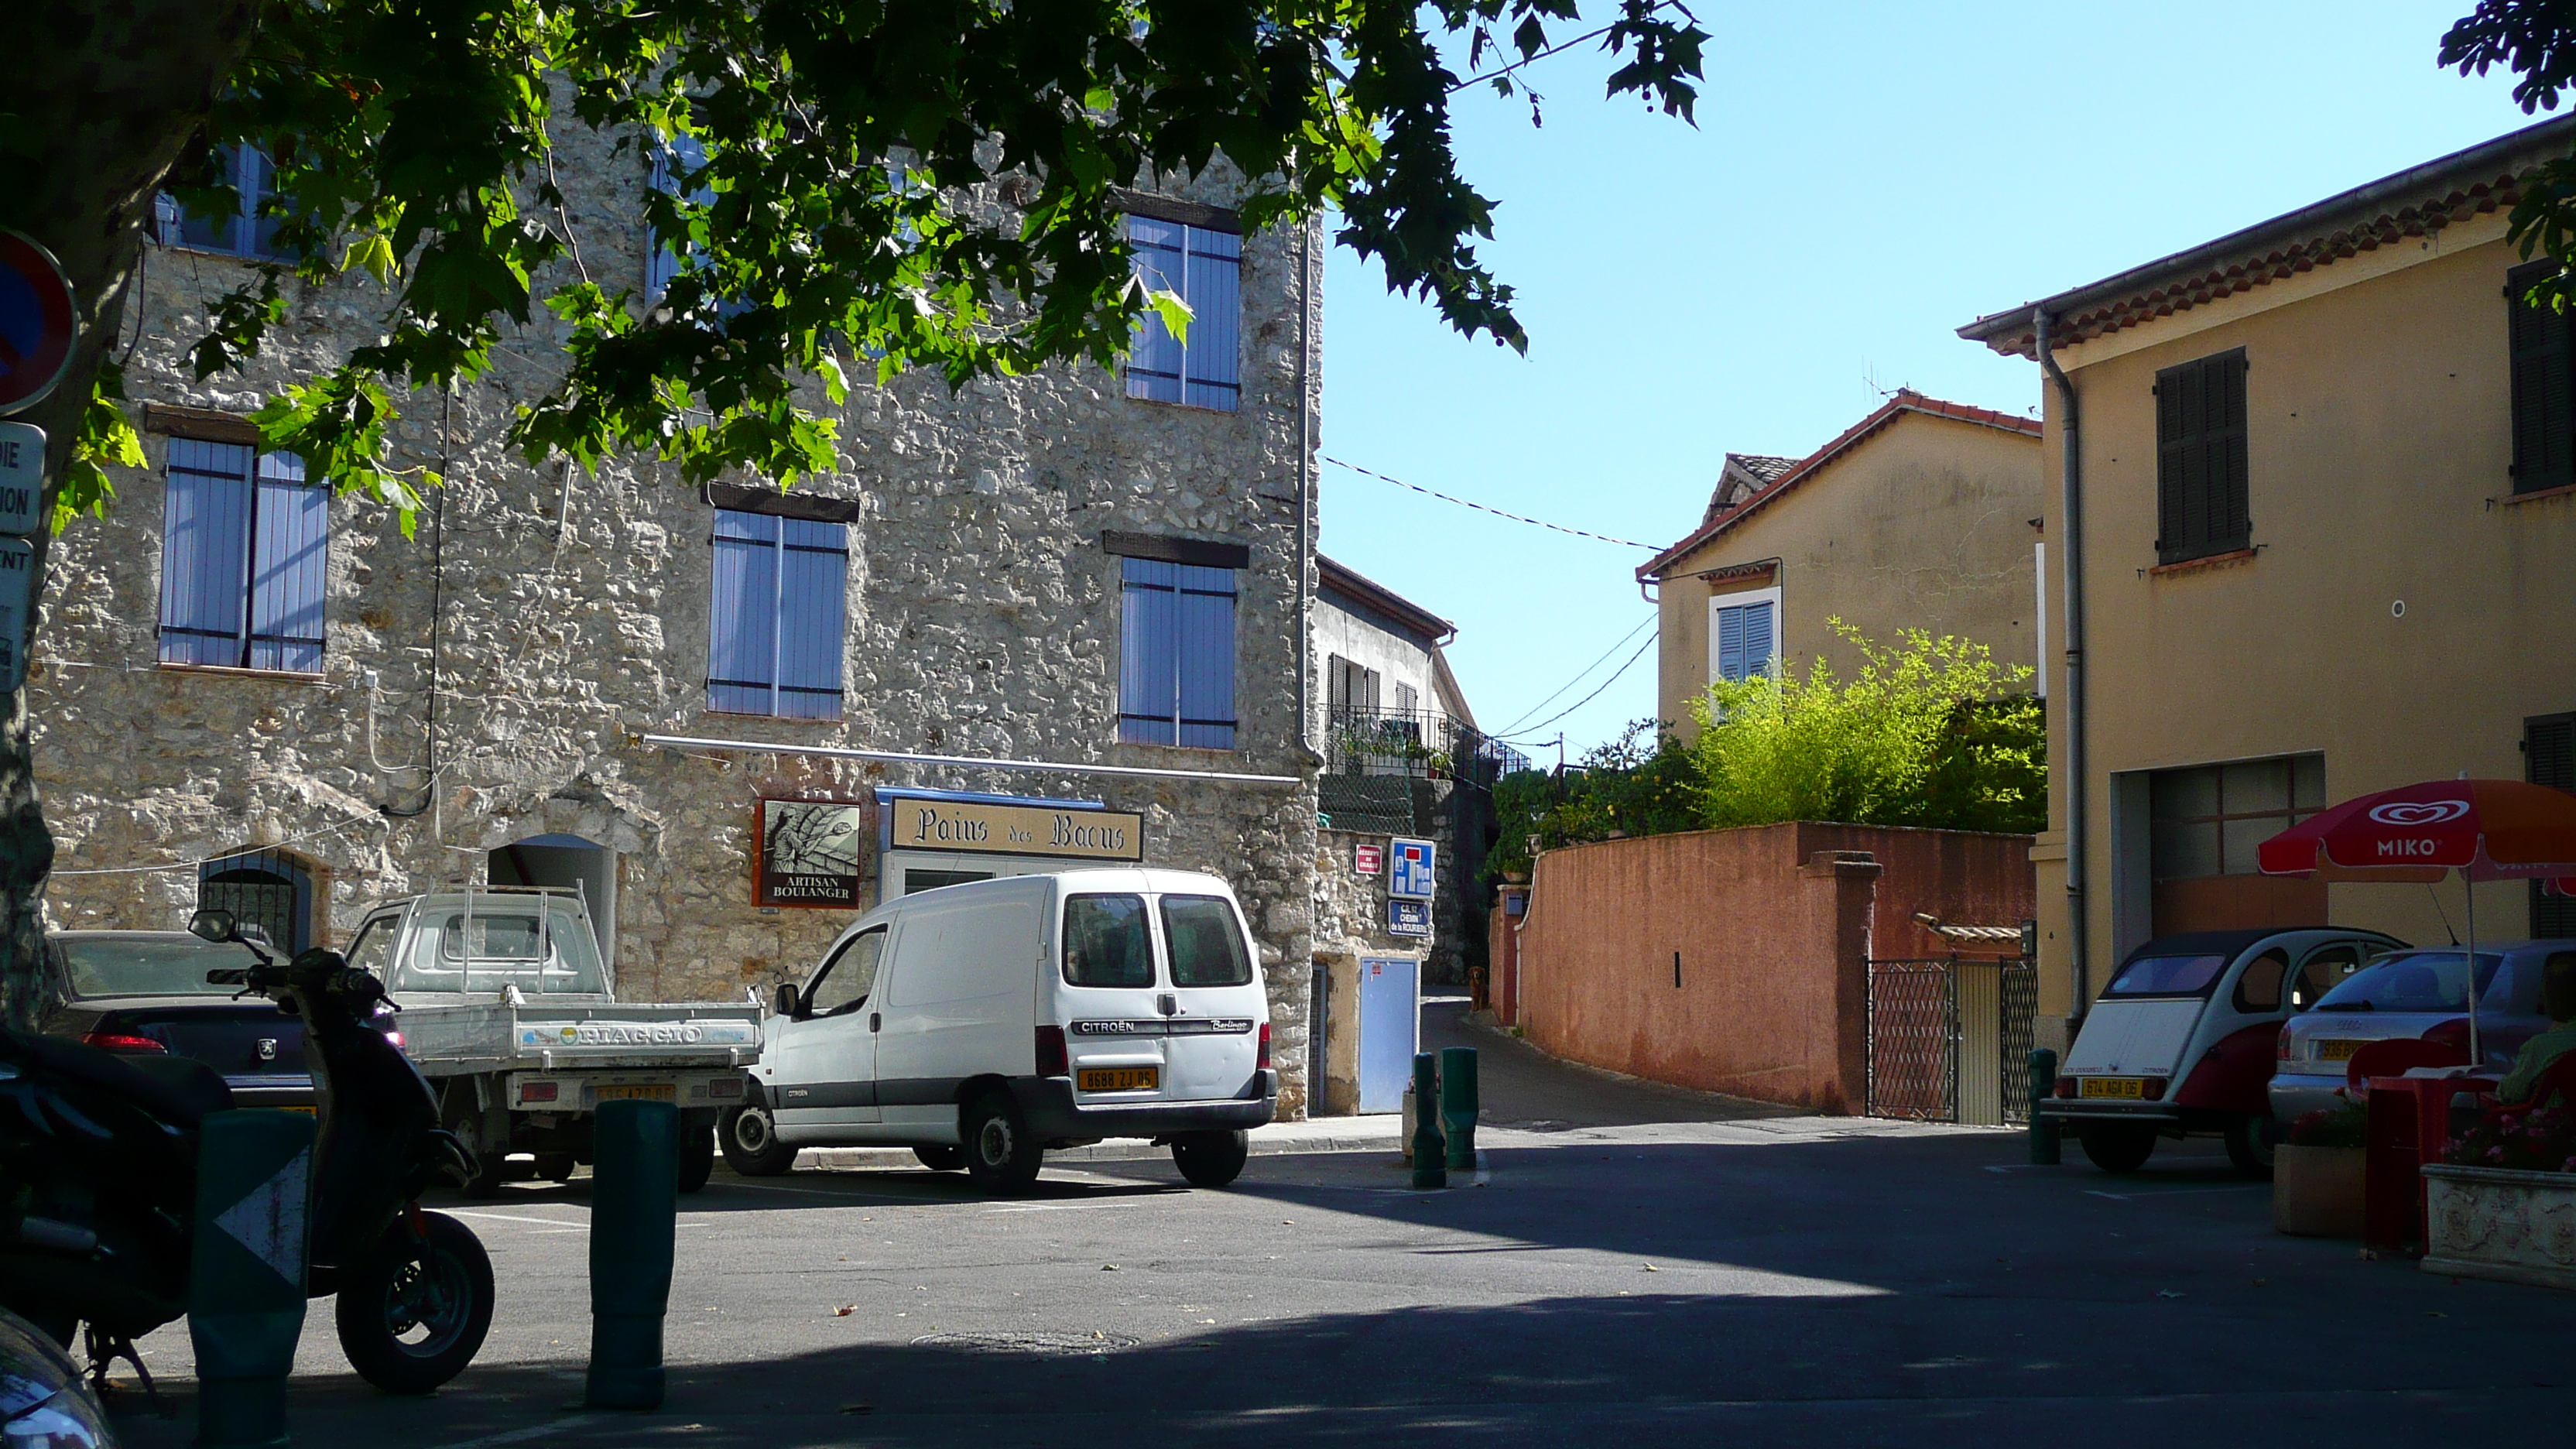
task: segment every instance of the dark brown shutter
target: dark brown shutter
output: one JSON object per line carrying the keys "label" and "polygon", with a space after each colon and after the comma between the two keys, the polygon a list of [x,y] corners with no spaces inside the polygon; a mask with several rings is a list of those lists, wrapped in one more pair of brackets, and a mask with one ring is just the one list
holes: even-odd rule
{"label": "dark brown shutter", "polygon": [[[2527,780],[2533,783],[2576,792],[2576,713],[2526,719],[2525,755]],[[2531,882],[2531,936],[2535,938],[2576,938],[2576,899],[2544,894],[2542,882]]]}
{"label": "dark brown shutter", "polygon": [[2549,309],[2532,307],[2523,300],[2530,287],[2556,273],[2557,263],[2544,261],[2513,269],[2507,276],[2515,493],[2524,493],[2576,484],[2576,368],[2571,368],[2571,328],[2576,328],[2576,318]]}
{"label": "dark brown shutter", "polygon": [[2246,355],[2240,349],[2160,371],[2156,383],[2158,427],[2159,562],[2172,563],[2245,548],[2251,536],[2247,452]]}

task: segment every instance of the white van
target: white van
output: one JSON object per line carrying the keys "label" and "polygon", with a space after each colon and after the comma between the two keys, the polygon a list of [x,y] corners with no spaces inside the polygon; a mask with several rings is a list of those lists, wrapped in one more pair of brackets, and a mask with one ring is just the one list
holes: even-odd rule
{"label": "white van", "polygon": [[1277,1092],[1265,987],[1240,908],[1226,882],[1208,875],[1148,869],[1100,869],[984,880],[907,895],[870,912],[838,937],[803,983],[781,985],[743,1105],[722,1118],[719,1141],[730,1164],[746,1176],[785,1173],[802,1146],[906,1144],[932,1169],[965,1168],[989,1190],[1019,1190],[1038,1176],[1042,1152],[1120,1136],[1168,1142],[1181,1173],[1196,1186],[1224,1186],[1244,1165],[1247,1129],[1272,1120]]}

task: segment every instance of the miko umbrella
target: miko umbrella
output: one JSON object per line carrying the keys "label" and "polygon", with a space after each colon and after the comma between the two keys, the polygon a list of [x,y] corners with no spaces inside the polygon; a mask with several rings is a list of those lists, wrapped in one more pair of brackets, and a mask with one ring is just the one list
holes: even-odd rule
{"label": "miko umbrella", "polygon": [[[2330,880],[2436,881],[2455,870],[2467,881],[2576,877],[2576,794],[2518,781],[2460,779],[2421,783],[2367,795],[2339,804],[2259,844],[2257,858],[2262,873],[2293,876],[2321,875]],[[2475,891],[2468,891],[2468,1013],[2471,1063],[2481,1062],[2477,1015]]]}

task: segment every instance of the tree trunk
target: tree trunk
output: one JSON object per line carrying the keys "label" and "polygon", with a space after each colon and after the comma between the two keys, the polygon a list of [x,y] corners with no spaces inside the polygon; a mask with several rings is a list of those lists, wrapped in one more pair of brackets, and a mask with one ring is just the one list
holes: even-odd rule
{"label": "tree trunk", "polygon": [[[56,391],[14,419],[44,428],[48,437],[44,506],[49,510],[60,488],[99,366],[116,343],[124,297],[161,180],[248,48],[260,0],[15,0],[0,37],[10,57],[8,160],[8,185],[0,190],[0,223],[26,233],[52,251],[72,284],[81,337]],[[35,791],[26,694],[22,689],[8,698],[0,718],[0,1021],[23,1026],[29,1020],[42,937],[42,892],[54,852]],[[48,539],[38,536],[31,588],[41,589]],[[57,737],[49,748],[79,749],[80,741]]]}

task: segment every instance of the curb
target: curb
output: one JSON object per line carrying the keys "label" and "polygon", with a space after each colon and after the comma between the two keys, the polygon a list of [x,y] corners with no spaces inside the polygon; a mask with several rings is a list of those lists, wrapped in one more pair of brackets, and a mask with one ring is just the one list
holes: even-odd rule
{"label": "curb", "polygon": [[[1254,1130],[1249,1136],[1248,1151],[1255,1156],[1363,1151],[1400,1152],[1399,1124],[1390,1117],[1381,1128],[1374,1124],[1364,1130]],[[910,1148],[804,1148],[799,1164],[838,1170],[913,1168],[920,1164]],[[1049,1163],[1068,1163],[1165,1159],[1171,1150],[1142,1139],[1120,1139],[1046,1153]]]}

